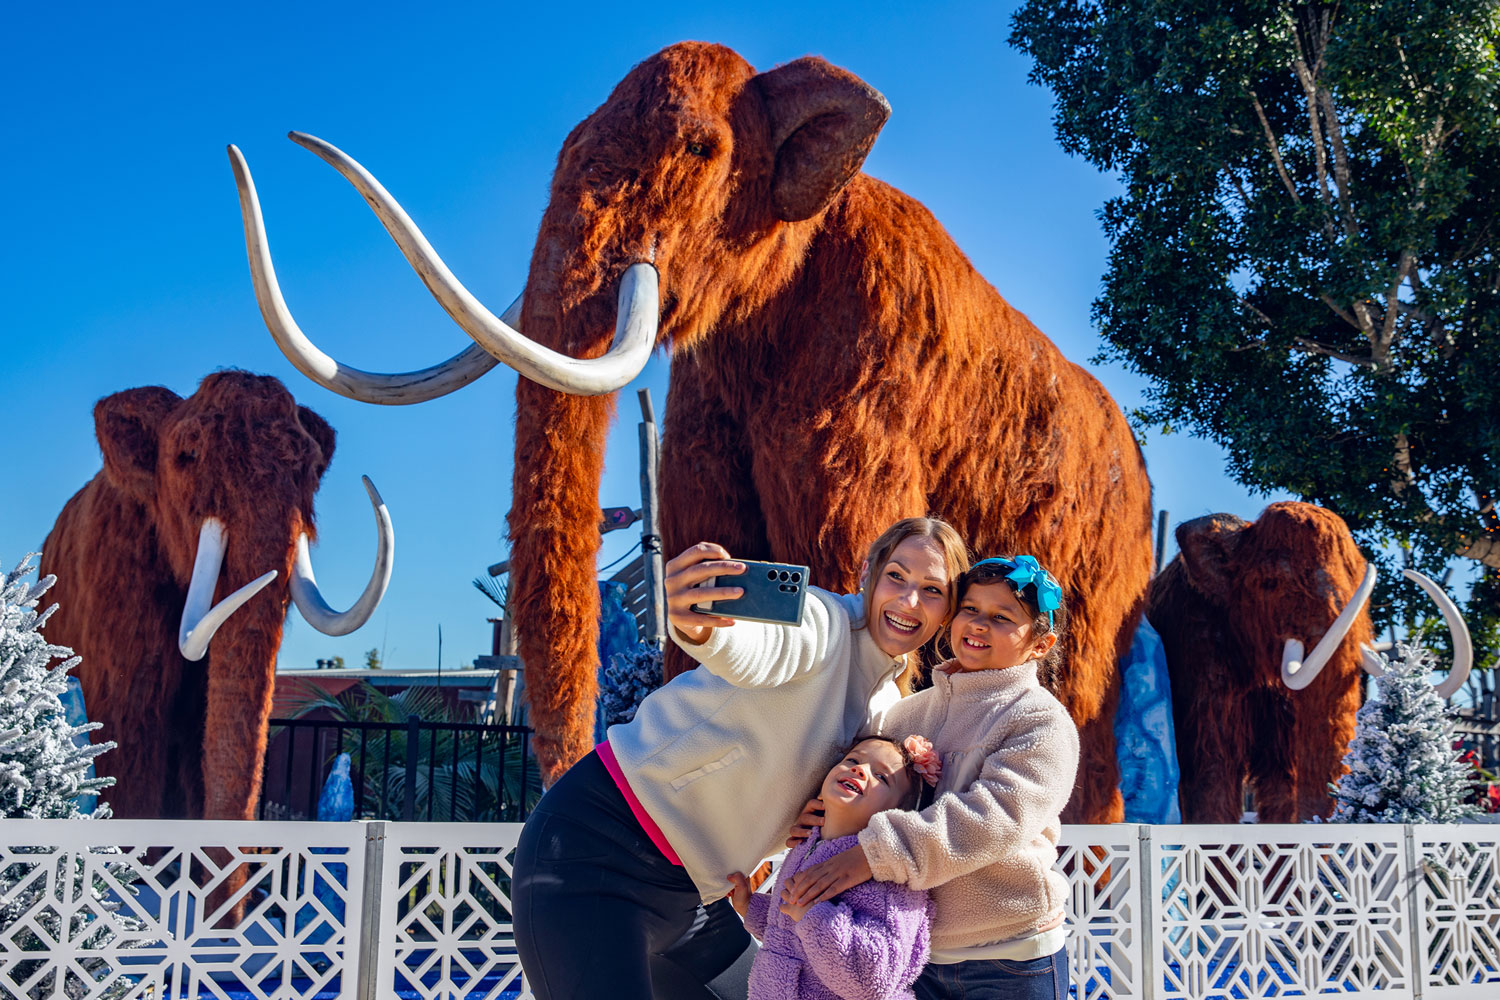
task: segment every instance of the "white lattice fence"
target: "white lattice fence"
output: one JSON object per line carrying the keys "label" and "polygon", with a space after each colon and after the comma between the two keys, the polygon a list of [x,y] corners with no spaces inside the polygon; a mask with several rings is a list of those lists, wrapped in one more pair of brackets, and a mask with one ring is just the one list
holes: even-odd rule
{"label": "white lattice fence", "polygon": [[295,998],[340,995],[354,990],[357,935],[365,883],[365,832],[356,824],[0,820],[0,997],[144,997]]}
{"label": "white lattice fence", "polygon": [[[0,820],[0,1000],[49,996],[332,1000],[337,997],[428,1000],[528,997],[515,953],[508,898],[517,824],[81,822]],[[1078,1000],[1275,997],[1326,993],[1349,997],[1500,998],[1500,828],[1476,826],[1065,827],[1058,866],[1071,881],[1069,961]]]}
{"label": "white lattice fence", "polygon": [[1416,913],[1423,996],[1431,998],[1500,998],[1500,826],[1430,826],[1420,825],[1409,828],[1417,874]]}

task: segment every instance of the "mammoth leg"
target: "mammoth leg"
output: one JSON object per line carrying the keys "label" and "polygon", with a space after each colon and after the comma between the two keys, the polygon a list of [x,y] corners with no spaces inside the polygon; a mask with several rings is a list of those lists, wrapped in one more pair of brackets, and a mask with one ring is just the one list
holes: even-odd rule
{"label": "mammoth leg", "polygon": [[[717,542],[738,558],[768,559],[773,554],[765,532],[765,523],[754,488],[740,422],[703,398],[700,381],[693,372],[675,373],[668,395],[668,418],[661,448],[663,474],[659,482],[663,558],[667,560],[699,541]],[[693,660],[673,642],[666,643],[663,680],[669,680],[695,665]]]}
{"label": "mammoth leg", "polygon": [[1242,814],[1242,791],[1247,769],[1251,724],[1247,717],[1244,697],[1236,692],[1205,692],[1205,696],[1189,704],[1186,711],[1176,711],[1174,721],[1176,727],[1180,773],[1179,795],[1183,823],[1238,823]]}
{"label": "mammoth leg", "polygon": [[1249,748],[1249,779],[1255,791],[1257,821],[1264,823],[1296,823],[1301,749],[1295,745],[1294,719],[1289,701],[1289,691],[1274,689],[1257,691],[1251,694],[1252,730],[1258,736]]}
{"label": "mammoth leg", "polygon": [[[1291,731],[1291,742],[1295,746],[1298,760],[1297,800],[1295,822],[1306,822],[1315,816],[1327,818],[1335,806],[1329,787],[1348,771],[1343,759],[1354,734],[1356,717],[1360,704],[1360,675],[1357,673],[1330,697],[1305,698],[1309,690],[1295,693],[1295,723]],[[1331,683],[1339,679],[1329,675],[1325,680]]]}

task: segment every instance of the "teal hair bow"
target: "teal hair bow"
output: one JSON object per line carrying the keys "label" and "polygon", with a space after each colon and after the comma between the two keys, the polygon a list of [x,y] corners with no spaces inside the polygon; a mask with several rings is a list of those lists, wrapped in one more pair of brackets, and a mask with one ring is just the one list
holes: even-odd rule
{"label": "teal hair bow", "polygon": [[998,564],[1011,569],[1004,579],[1011,583],[1018,594],[1029,586],[1033,588],[1037,606],[1048,615],[1049,629],[1054,626],[1054,612],[1060,607],[1062,591],[1056,579],[1031,555],[1022,555],[1014,557],[993,557],[984,559],[974,564],[973,568],[992,563]]}

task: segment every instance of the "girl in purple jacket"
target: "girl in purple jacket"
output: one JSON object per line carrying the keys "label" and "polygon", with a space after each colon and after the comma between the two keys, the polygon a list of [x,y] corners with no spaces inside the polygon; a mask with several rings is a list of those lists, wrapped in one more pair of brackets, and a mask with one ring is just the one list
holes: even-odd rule
{"label": "girl in purple jacket", "polygon": [[917,803],[923,779],[936,783],[937,757],[924,737],[910,737],[904,743],[878,736],[860,738],[828,773],[819,792],[825,811],[823,827],[790,851],[780,869],[772,893],[752,893],[743,873],[730,874],[732,904],[761,944],[751,969],[748,1000],[899,1000],[913,997],[911,986],[928,960],[930,908],[926,892],[891,882],[867,881],[829,900],[810,906],[777,905],[786,878],[858,843],[857,836],[875,814],[888,809],[912,809]]}

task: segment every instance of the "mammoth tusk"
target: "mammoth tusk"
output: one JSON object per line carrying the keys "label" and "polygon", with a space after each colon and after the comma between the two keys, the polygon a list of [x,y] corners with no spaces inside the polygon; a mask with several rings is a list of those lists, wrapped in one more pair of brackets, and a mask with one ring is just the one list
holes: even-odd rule
{"label": "mammoth tusk", "polygon": [[[398,374],[371,373],[345,365],[325,354],[305,336],[290,313],[279,287],[271,259],[255,185],[240,150],[231,144],[228,150],[237,183],[252,279],[260,312],[277,345],[298,370],[321,386],[358,401],[387,405],[401,405],[421,402],[448,394],[479,378],[495,366],[497,360],[474,343],[443,363],[416,371]],[[504,315],[509,322],[519,322],[522,301],[519,296]]]}
{"label": "mammoth tusk", "polygon": [[617,321],[614,341],[609,351],[598,359],[577,359],[536,344],[514,328],[516,319],[497,319],[459,282],[399,204],[368,171],[338,148],[307,133],[291,132],[289,137],[333,166],[362,194],[407,260],[446,312],[483,350],[531,380],[561,392],[578,395],[599,395],[613,392],[634,379],[646,365],[655,344],[660,309],[656,268],[646,263],[631,264],[621,276],[617,297]]}
{"label": "mammoth tusk", "polygon": [[1303,643],[1293,638],[1285,640],[1281,669],[1282,682],[1291,690],[1301,690],[1311,683],[1332,656],[1362,610],[1375,586],[1377,573],[1372,565],[1367,567],[1364,577],[1346,605],[1309,655],[1303,660]]}
{"label": "mammoth tusk", "polygon": [[320,632],[334,636],[347,634],[359,628],[368,621],[384,596],[391,577],[393,565],[394,534],[391,518],[384,502],[368,476],[362,479],[375,512],[378,537],[376,560],[372,575],[363,592],[353,606],[343,613],[333,610],[323,597],[316,583],[311,564],[306,533],[299,535],[295,562],[290,587],[292,599],[304,619]]}
{"label": "mammoth tusk", "polygon": [[209,517],[203,521],[179,630],[179,649],[184,658],[194,662],[203,658],[215,633],[231,615],[277,576],[276,570],[269,571],[227,596],[216,605],[210,606],[222,565],[226,542],[224,525],[216,518]]}
{"label": "mammoth tusk", "polygon": [[[1467,679],[1473,664],[1473,652],[1471,635],[1456,606],[1439,584],[1417,571],[1404,569],[1402,574],[1418,585],[1437,604],[1452,638],[1454,653],[1453,665],[1446,678],[1435,686],[1436,693],[1445,700],[1451,698]],[[1361,665],[1374,677],[1384,676],[1385,671],[1381,658],[1376,652],[1391,649],[1392,643],[1379,643],[1364,647]]]}

